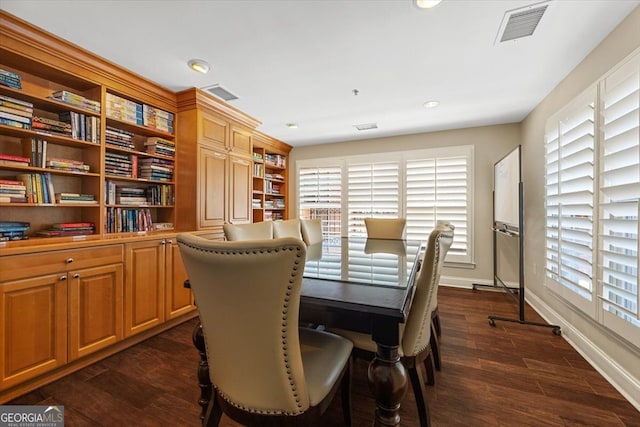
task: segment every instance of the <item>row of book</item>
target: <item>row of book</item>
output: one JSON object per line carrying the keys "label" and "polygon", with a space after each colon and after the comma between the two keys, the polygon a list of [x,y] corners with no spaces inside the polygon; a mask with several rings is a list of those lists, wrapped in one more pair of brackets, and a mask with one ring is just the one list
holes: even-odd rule
{"label": "row of book", "polygon": [[264,214],[264,221],[273,220],[273,221],[280,220],[284,219],[284,215],[282,212],[276,211],[265,211]]}
{"label": "row of book", "polygon": [[0,166],[29,166],[30,162],[30,158],[22,156],[6,154],[4,153],[0,153]]}
{"label": "row of book", "polygon": [[123,149],[133,150],[135,149],[135,145],[133,141],[134,134],[130,132],[124,130],[109,126],[106,127],[105,143],[113,145]]}
{"label": "row of book", "polygon": [[264,166],[262,163],[254,163],[254,167],[253,176],[258,177],[264,177],[264,171],[265,173]]}
{"label": "row of book", "polygon": [[0,221],[0,241],[21,240],[28,239],[27,233],[31,224],[27,222]]}
{"label": "row of book", "polygon": [[281,190],[282,188],[281,183],[267,180],[269,181],[265,181],[265,192],[268,194],[274,194],[278,195],[281,194]]}
{"label": "row of book", "polygon": [[270,154],[266,153],[264,157],[265,163],[274,166],[281,168],[286,168],[286,156],[281,155],[277,154]]}
{"label": "row of book", "polygon": [[148,137],[145,142],[145,149],[147,153],[163,155],[171,157],[175,157],[175,143],[161,138],[155,137]]}
{"label": "row of book", "polygon": [[282,174],[274,173],[267,173],[263,176],[267,179],[271,180],[284,181],[284,177]]}
{"label": "row of book", "polygon": [[35,116],[34,114],[31,124],[32,128],[49,134],[67,137],[72,138],[72,131],[71,124],[63,121],[40,116]]}
{"label": "row of book", "polygon": [[174,189],[172,185],[164,185],[162,184],[149,186],[145,188],[141,188],[122,185],[117,185],[113,180],[107,180],[105,187],[105,200],[108,205],[118,204],[127,205],[142,205],[169,206],[174,204]]}
{"label": "row of book", "polygon": [[[59,120],[64,123],[70,126],[70,138],[96,143],[100,143],[100,118],[71,111],[59,113]],[[66,130],[63,135],[68,136]]]}
{"label": "row of book", "polygon": [[0,69],[0,85],[6,86],[14,89],[18,89],[18,90],[22,89],[21,82],[21,76],[18,74],[2,69]]}
{"label": "row of book", "polygon": [[133,178],[137,176],[137,155],[131,155],[109,151],[107,151],[105,157],[105,174],[129,178]]}
{"label": "row of book", "polygon": [[107,92],[106,97],[106,116],[110,118],[171,133],[174,133],[174,120],[175,118],[173,113],[144,104],[140,104]]}
{"label": "row of book", "polygon": [[74,93],[64,90],[58,90],[60,91],[53,92],[50,96],[50,98],[55,100],[81,108],[87,109],[95,112],[100,113],[101,109],[101,105],[99,101],[96,101]]}
{"label": "row of book", "polygon": [[156,181],[166,181],[168,182],[173,180],[174,164],[172,160],[156,158],[140,158],[135,154],[116,153],[108,150],[105,157],[105,173],[111,175],[130,178],[141,178]]}
{"label": "row of book", "polygon": [[252,208],[255,209],[261,209],[262,207],[262,200],[259,198],[253,198],[252,201]]}
{"label": "row of book", "polygon": [[138,173],[138,177],[155,181],[172,181],[174,169],[174,161],[156,158],[143,158],[138,160],[139,169]]}
{"label": "row of book", "polygon": [[28,199],[27,200],[26,193],[26,186],[22,181],[16,180],[4,179],[0,179],[0,203],[26,203]]}
{"label": "row of book", "polygon": [[271,200],[265,200],[265,209],[284,209],[285,207],[285,200],[283,199],[273,199]]}
{"label": "row of book", "polygon": [[95,234],[95,224],[91,222],[70,222],[66,223],[62,223],[54,224],[47,228],[47,229],[36,232],[36,235],[44,237],[62,237],[69,236],[88,235]]}
{"label": "row of book", "polygon": [[26,129],[32,129],[33,109],[33,104],[31,103],[7,96],[0,95],[0,124],[15,127]]}
{"label": "row of book", "polygon": [[105,232],[109,233],[130,232],[149,231],[153,230],[153,224],[150,209],[146,208],[139,208],[133,209],[116,207],[112,207],[106,209],[106,215]]}

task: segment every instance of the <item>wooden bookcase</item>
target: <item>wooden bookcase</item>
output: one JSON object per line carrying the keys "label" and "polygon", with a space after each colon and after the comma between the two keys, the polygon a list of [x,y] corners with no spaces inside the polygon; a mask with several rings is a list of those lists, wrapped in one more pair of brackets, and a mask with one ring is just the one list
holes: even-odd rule
{"label": "wooden bookcase", "polygon": [[288,157],[290,146],[257,131],[254,135],[253,154],[253,179],[252,202],[253,222],[259,222],[267,220],[280,220],[287,219],[288,198],[287,185]]}
{"label": "wooden bookcase", "polygon": [[[174,156],[146,152],[145,142],[147,138],[159,137],[177,145],[173,130],[157,125],[156,121],[144,121],[140,125],[108,116],[107,102],[114,95],[139,104],[148,113],[168,114],[174,117],[173,127],[177,126],[175,94],[2,11],[0,69],[18,75],[21,87],[0,86],[0,110],[15,112],[15,104],[23,104],[25,115],[39,118],[23,128],[6,123],[0,124],[0,154],[30,159],[28,163],[5,161],[0,156],[0,181],[28,181],[34,185],[34,190],[48,196],[29,200],[26,204],[15,200],[0,202],[0,221],[29,222],[29,240],[0,242],[3,246],[36,246],[73,240],[70,237],[38,237],[54,223],[95,223],[95,231],[81,237],[82,239],[99,239],[116,231],[144,232],[143,222],[127,229],[111,227],[110,213],[128,211],[129,216],[121,215],[132,222],[142,216],[135,213],[148,212],[152,223],[175,223],[175,170],[170,177],[162,177],[160,181],[156,175],[150,178],[138,177],[135,172],[131,176],[113,175],[108,166],[114,157],[133,159],[142,164],[158,163],[175,167]],[[133,205],[107,199],[109,185],[138,189],[145,197],[152,191],[165,196]],[[127,148],[112,145],[106,140],[107,129],[117,129],[131,135],[132,146]],[[48,123],[63,121],[65,115],[80,119],[72,134],[54,133]],[[75,193],[89,196],[95,200],[75,203],[56,203],[55,193]],[[57,159],[81,165],[82,170],[56,169],[45,160]],[[63,91],[88,101],[85,104],[51,98],[54,93]],[[46,148],[46,154],[34,154],[38,161],[31,159],[32,151],[40,153]],[[41,184],[43,190],[35,188],[36,184]]]}

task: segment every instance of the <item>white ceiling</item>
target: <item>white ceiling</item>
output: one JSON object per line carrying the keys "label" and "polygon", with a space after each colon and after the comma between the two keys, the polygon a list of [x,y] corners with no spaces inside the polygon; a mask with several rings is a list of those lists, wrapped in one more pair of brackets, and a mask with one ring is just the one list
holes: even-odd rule
{"label": "white ceiling", "polygon": [[[535,4],[540,0],[446,0],[431,10],[418,9],[411,0],[163,0],[159,1],[63,0],[0,0],[1,8],[174,91],[219,84],[240,98],[230,104],[263,122],[259,130],[295,146],[515,122],[521,121],[570,71],[639,4],[640,0],[552,0],[533,35],[515,41],[493,44],[506,11]],[[214,68],[206,75],[197,74],[185,65],[192,58],[205,59]],[[377,122],[378,130],[357,131],[353,125]],[[440,107],[425,110],[424,101],[440,100]],[[298,123],[298,129],[288,129],[285,123]]]}

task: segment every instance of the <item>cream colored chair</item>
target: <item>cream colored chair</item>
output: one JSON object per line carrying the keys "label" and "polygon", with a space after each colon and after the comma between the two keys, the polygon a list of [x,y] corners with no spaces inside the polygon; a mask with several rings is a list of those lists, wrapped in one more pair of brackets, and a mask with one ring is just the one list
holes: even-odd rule
{"label": "cream colored chair", "polygon": [[228,241],[235,241],[252,240],[273,239],[273,221],[264,221],[262,222],[243,224],[224,224],[223,229],[225,236]]}
{"label": "cream colored chair", "polygon": [[308,220],[302,219],[300,220],[303,239],[305,243],[309,246],[323,241],[322,226],[321,219],[317,218]]}
{"label": "cream colored chair", "polygon": [[[432,300],[432,309],[431,307],[433,332],[431,336],[431,343],[435,368],[441,371],[441,358],[439,344],[439,338],[441,335],[441,325],[439,315],[437,293],[436,291]],[[441,221],[443,220],[437,222],[437,227],[449,227],[453,231],[455,230],[455,226],[448,221]],[[444,263],[444,255],[442,260]]]}
{"label": "cream colored chair", "polygon": [[368,238],[377,239],[402,239],[406,223],[406,219],[402,218],[365,218],[364,220]]}
{"label": "cream colored chair", "polygon": [[296,219],[273,221],[273,234],[274,238],[294,237],[300,240],[303,240],[301,232],[301,225],[300,220],[296,218]]}
{"label": "cream colored chair", "polygon": [[349,340],[327,332],[298,327],[300,296],[306,249],[302,241],[294,238],[230,242],[209,240],[183,232],[176,237],[199,311],[210,369],[209,374],[213,387],[213,395],[203,425],[218,425],[223,412],[235,421],[247,426],[312,425],[328,406],[338,388],[342,388],[343,410],[346,424],[350,425],[350,357],[353,345]]}
{"label": "cream colored chair", "polygon": [[[434,376],[433,356],[431,351],[430,338],[432,334],[431,317],[432,302],[437,292],[443,260],[453,240],[453,229],[446,225],[438,225],[430,234],[425,254],[416,280],[414,295],[406,323],[401,325],[399,354],[408,371],[415,397],[421,427],[430,426],[430,421],[424,386],[425,383],[434,384]],[[373,358],[376,348],[376,344],[369,335],[340,329],[329,330],[350,339],[354,342],[354,356]],[[426,370],[427,375],[426,380],[421,367]]]}

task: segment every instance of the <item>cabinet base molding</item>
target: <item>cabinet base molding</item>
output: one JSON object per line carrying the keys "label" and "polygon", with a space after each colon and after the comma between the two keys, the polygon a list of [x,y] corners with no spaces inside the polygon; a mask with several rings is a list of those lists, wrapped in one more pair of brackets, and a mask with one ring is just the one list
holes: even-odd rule
{"label": "cabinet base molding", "polygon": [[[5,404],[11,400],[64,377],[70,374],[117,353],[125,349],[140,343],[158,334],[194,318],[198,316],[198,312],[195,308],[193,311],[165,322],[152,329],[140,333],[78,360],[74,361],[48,373],[5,390],[0,391],[0,404]],[[193,356],[195,359],[198,355],[194,352]]]}

